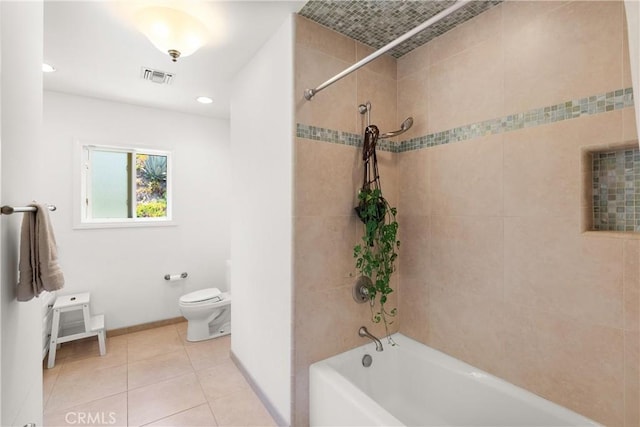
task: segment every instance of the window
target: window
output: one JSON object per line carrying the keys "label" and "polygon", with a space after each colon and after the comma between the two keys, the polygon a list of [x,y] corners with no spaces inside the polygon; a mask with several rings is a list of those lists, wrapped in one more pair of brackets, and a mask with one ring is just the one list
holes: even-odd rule
{"label": "window", "polygon": [[82,165],[81,206],[81,224],[112,224],[151,223],[166,222],[171,220],[171,183],[170,179],[171,161],[170,152],[144,149],[90,145],[81,145]]}

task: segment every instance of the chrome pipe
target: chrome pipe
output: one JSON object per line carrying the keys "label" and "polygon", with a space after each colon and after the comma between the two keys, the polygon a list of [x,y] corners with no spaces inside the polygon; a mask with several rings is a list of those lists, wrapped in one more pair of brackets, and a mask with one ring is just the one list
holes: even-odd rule
{"label": "chrome pipe", "polygon": [[410,129],[413,124],[413,118],[409,117],[401,124],[401,128],[398,130],[385,133],[379,136],[379,139],[391,138],[399,135],[404,133],[405,132]]}
{"label": "chrome pipe", "polygon": [[319,92],[337,81],[341,79],[365,65],[422,31],[437,22],[456,11],[471,1],[469,0],[462,0],[430,18],[426,21],[384,46],[333,77],[323,83],[314,89],[305,89],[304,94],[304,98],[309,101]]}
{"label": "chrome pipe", "polygon": [[375,342],[376,346],[376,351],[380,352],[383,351],[383,346],[380,340],[370,333],[368,331],[366,327],[365,326],[361,326],[358,332],[359,336],[362,337],[366,337],[370,339]]}
{"label": "chrome pipe", "polygon": [[[0,208],[0,214],[9,215],[14,213],[31,212],[36,212],[37,208],[33,206],[21,207],[14,207],[6,205],[1,207]],[[53,205],[47,205],[47,209],[50,211],[55,211],[57,208]]]}

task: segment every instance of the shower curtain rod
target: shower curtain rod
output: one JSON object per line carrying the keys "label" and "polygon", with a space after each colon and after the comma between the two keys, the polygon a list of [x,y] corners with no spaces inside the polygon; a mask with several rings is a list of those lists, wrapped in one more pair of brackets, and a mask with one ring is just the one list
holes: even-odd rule
{"label": "shower curtain rod", "polygon": [[[1,207],[0,208],[0,214],[9,215],[14,213],[31,212],[36,212],[37,208],[33,206],[19,207],[14,207],[6,205]],[[47,209],[54,212],[57,208],[53,205],[47,205]]]}
{"label": "shower curtain rod", "polygon": [[312,99],[314,95],[339,80],[360,68],[408,39],[449,15],[456,11],[472,0],[460,0],[448,8],[430,18],[426,21],[366,57],[320,85],[314,89],[305,89],[304,93],[304,97],[308,102]]}

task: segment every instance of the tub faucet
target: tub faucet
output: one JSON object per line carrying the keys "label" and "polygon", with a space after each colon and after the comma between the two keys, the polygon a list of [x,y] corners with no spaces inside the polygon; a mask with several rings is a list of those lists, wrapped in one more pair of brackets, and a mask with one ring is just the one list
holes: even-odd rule
{"label": "tub faucet", "polygon": [[360,328],[358,333],[360,337],[367,337],[374,341],[376,345],[376,351],[380,352],[383,351],[383,347],[381,341],[369,332],[365,326],[360,327]]}

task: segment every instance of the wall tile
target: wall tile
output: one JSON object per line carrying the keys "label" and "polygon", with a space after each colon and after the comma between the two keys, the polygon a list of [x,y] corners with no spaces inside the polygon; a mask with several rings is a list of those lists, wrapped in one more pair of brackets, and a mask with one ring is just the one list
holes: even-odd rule
{"label": "wall tile", "polygon": [[[390,303],[400,314],[391,328],[482,368],[607,425],[638,426],[638,296],[640,241],[580,235],[583,170],[580,161],[582,149],[638,139],[632,107],[617,111],[543,125],[524,120],[525,129],[417,151],[379,154],[384,194],[399,210],[401,248]],[[390,57],[376,60],[340,86],[326,89],[307,106],[298,100],[296,122],[354,133],[362,132],[362,119],[356,105],[369,99],[373,104],[372,121],[383,131],[396,129],[407,116],[414,116],[414,127],[401,138],[412,138],[629,86],[621,2],[507,2],[397,60],[395,67]],[[369,305],[356,305],[351,299],[352,248],[362,228],[352,213],[362,176],[360,149],[296,140],[295,226],[297,251],[295,267],[295,380],[294,425],[308,424],[308,364],[363,344],[356,331],[363,323],[379,336],[385,334],[381,325],[371,325]],[[372,50],[361,44],[341,44],[334,33],[304,22],[297,39],[296,100],[306,86],[315,86],[353,63],[351,56],[362,58]]]}
{"label": "wall tile", "polygon": [[624,316],[624,320],[623,324],[626,331],[632,331],[636,332],[640,331],[640,241],[636,240],[626,240],[623,245],[623,274]]}
{"label": "wall tile", "polygon": [[428,80],[426,72],[418,72],[397,81],[397,101],[398,106],[397,120],[399,124],[409,117],[413,117],[413,126],[398,139],[405,140],[429,134],[428,119],[428,105],[427,101],[428,95]]}
{"label": "wall tile", "polygon": [[623,132],[622,141],[631,141],[638,140],[638,135],[636,119],[636,112],[635,108],[627,108],[622,111],[622,123]]}
{"label": "wall tile", "polygon": [[[378,164],[382,190],[385,198],[392,207],[397,207],[399,202],[398,195],[399,190],[398,185],[398,179],[397,158],[395,153],[378,151],[377,154]],[[362,168],[359,168],[359,176],[362,176]],[[362,183],[362,179],[361,177],[360,186]]]}
{"label": "wall tile", "polygon": [[431,216],[429,250],[429,269],[428,280],[430,285],[466,294],[481,295],[486,298],[501,298],[503,293],[503,219],[498,217],[454,216]]}
{"label": "wall tile", "polygon": [[426,72],[427,67],[430,65],[429,60],[429,53],[431,46],[430,42],[417,48],[397,59],[397,77],[399,80],[417,72]]}
{"label": "wall tile", "polygon": [[294,393],[295,391],[292,420],[291,426],[305,426],[309,425],[309,366],[306,362],[295,365],[294,372]]}
{"label": "wall tile", "polygon": [[582,194],[583,171],[581,163],[581,148],[612,143],[620,141],[622,129],[622,113],[618,111],[521,130],[505,135],[504,154],[504,196],[505,216],[572,216],[577,218],[580,214]]}
{"label": "wall tile", "polygon": [[429,163],[429,158],[432,154],[434,150],[420,150],[407,153],[398,153],[397,160],[399,196],[398,208],[400,215],[428,215],[430,212],[430,201],[428,192],[430,187],[429,182],[430,176],[428,167]]}
{"label": "wall tile", "polygon": [[398,238],[401,242],[398,260],[398,268],[402,273],[402,280],[409,279],[420,279],[425,280],[429,270],[429,255],[430,251],[429,247],[431,242],[430,231],[430,226],[431,218],[427,216],[417,216],[401,214],[398,219],[399,225],[399,233]]}
{"label": "wall tile", "polygon": [[403,334],[425,344],[429,343],[429,331],[430,327],[429,314],[429,294],[425,276],[415,276],[413,277],[403,274],[400,278],[401,285],[399,303],[400,329]]}
{"label": "wall tile", "polygon": [[503,162],[503,135],[495,135],[485,138],[451,144],[434,148],[429,157],[429,192],[431,213],[439,215],[476,215],[489,216],[502,214],[503,198],[502,168]]}
{"label": "wall tile", "polygon": [[625,393],[625,418],[624,427],[634,427],[640,425],[640,334],[636,331],[625,331],[624,339],[625,351],[625,369],[624,373]]}
{"label": "wall tile", "polygon": [[[363,69],[379,74],[386,78],[395,80],[397,77],[397,70],[396,59],[392,56],[388,54],[384,54],[367,64]],[[377,50],[359,42],[356,42],[356,62],[363,59]]]}
{"label": "wall tile", "polygon": [[[396,119],[397,109],[396,111],[397,89],[396,80],[386,77],[382,75],[366,69],[361,69],[356,72],[357,76],[357,98],[358,104],[353,106],[353,111],[357,113],[357,108],[359,104],[363,104],[370,100],[372,106],[370,118],[372,124],[378,126],[381,134],[387,132],[398,129],[399,125]],[[362,121],[362,130],[358,131],[362,134],[366,123],[366,115],[361,115],[358,113]]]}
{"label": "wall tile", "polygon": [[350,285],[321,291],[311,292],[299,291],[296,285],[295,310],[298,314],[296,318],[295,338],[296,346],[296,363],[309,364],[326,358],[346,350],[345,343],[353,332],[349,326],[353,321],[353,313],[357,303],[352,299]]}
{"label": "wall tile", "polygon": [[[570,3],[530,21],[518,29],[504,35],[504,69],[505,111],[511,113],[596,93],[601,93],[622,88],[622,2],[601,2],[579,1]],[[505,21],[509,15],[505,10]]]}
{"label": "wall tile", "polygon": [[298,138],[296,142],[295,179],[294,198],[295,216],[345,216],[352,215],[356,200],[356,190],[361,187],[362,175],[356,168],[361,162],[361,151],[353,147],[312,141]]}
{"label": "wall tile", "polygon": [[622,426],[623,414],[623,339],[622,330],[589,324],[549,312],[537,306],[512,304],[507,306],[504,319],[505,341],[505,361],[506,379],[531,391],[608,426]]}
{"label": "wall tile", "polygon": [[294,219],[294,245],[295,249],[294,262],[294,269],[296,288],[296,292],[318,291],[345,286],[354,281],[355,275],[355,262],[353,256],[354,243],[356,232],[356,216],[329,217],[298,217]]}
{"label": "wall tile", "polygon": [[430,95],[428,101],[429,127],[431,133],[442,131],[462,125],[473,123],[488,119],[501,117],[505,114],[504,105],[504,83],[502,37],[498,36],[479,44],[473,49],[468,50],[433,65],[429,69],[428,83]]}
{"label": "wall tile", "polygon": [[433,347],[481,369],[499,375],[506,360],[502,335],[502,331],[504,323],[502,303],[495,299],[483,296],[458,293],[452,289],[444,287],[429,286],[429,345]]}
{"label": "wall tile", "polygon": [[569,134],[575,128],[575,124],[566,122],[522,130],[505,136],[504,155],[504,203],[506,215],[537,216],[578,216],[580,209],[581,168],[580,159],[580,151]]}
{"label": "wall tile", "polygon": [[318,94],[310,102],[304,99],[303,94],[305,89],[314,88],[351,65],[351,63],[336,58],[321,52],[297,45],[295,55],[295,82],[294,99],[296,111],[296,121],[300,123],[355,133],[359,132],[359,114],[357,110],[356,81],[356,75],[352,74],[335,83]]}
{"label": "wall tile", "polygon": [[501,37],[502,10],[502,5],[498,5],[440,36],[429,43],[430,47],[430,61],[431,65],[447,59],[468,49],[473,49],[480,43],[491,38],[497,38]]}
{"label": "wall tile", "polygon": [[327,28],[297,14],[295,23],[296,29],[296,44],[302,45],[306,47],[329,55],[346,62],[353,63],[356,58],[356,42],[348,37]]}
{"label": "wall tile", "polygon": [[[308,369],[310,364],[366,343],[357,333],[360,326],[366,325],[373,334],[380,337],[384,334],[384,329],[370,322],[371,313],[368,304],[357,304],[352,297],[352,282],[343,287],[317,291],[309,291],[296,287],[294,309],[295,322],[294,337],[295,346],[294,353],[295,378],[294,417],[293,425],[308,425]],[[397,307],[394,297],[390,303]],[[393,333],[397,325],[392,328]]]}
{"label": "wall tile", "polygon": [[[371,310],[369,304],[357,304],[352,297],[352,282],[346,286],[320,291],[299,291],[296,287],[294,308],[296,321],[294,332],[295,349],[294,354],[295,379],[294,418],[292,425],[308,425],[309,408],[308,385],[309,377],[308,373],[309,365],[332,356],[367,343],[367,339],[358,336],[359,327],[365,325],[371,333],[380,338],[384,346],[388,345],[385,337],[385,330],[383,324],[372,324],[371,319]],[[398,292],[392,292],[388,302],[388,309],[398,306]],[[398,331],[399,318],[393,318],[389,330],[390,334]],[[392,277],[391,287],[398,291],[398,277]]]}
{"label": "wall tile", "polygon": [[600,146],[619,143],[622,141],[622,119],[624,110],[612,111],[568,122],[575,126],[575,131],[570,133],[566,137],[574,137],[574,143],[578,146],[596,149]]}
{"label": "wall tile", "polygon": [[506,217],[504,231],[505,298],[508,303],[548,310],[563,316],[579,319],[589,323],[622,329],[622,290],[622,240],[583,236],[578,232],[575,217],[540,218]]}
{"label": "wall tile", "polygon": [[502,27],[505,35],[511,34],[526,26],[532,22],[539,19],[544,19],[545,14],[553,13],[559,8],[568,4],[571,1],[564,1],[552,0],[548,1],[528,0],[515,2],[507,1],[501,4],[503,11],[503,18]]}
{"label": "wall tile", "polygon": [[[354,302],[351,293],[356,274],[352,248],[360,239],[362,225],[356,218],[353,210],[357,200],[357,191],[362,185],[362,169],[361,148],[297,138],[295,149],[295,184],[294,188],[295,242],[294,272],[295,282],[294,315],[295,373],[293,413],[295,425],[308,425],[308,368],[309,364],[366,343],[357,334],[358,327],[365,324],[377,336],[385,335],[384,326],[371,324],[371,310],[368,304],[359,305]],[[297,123],[356,134],[363,134],[365,118],[358,113],[358,103],[372,102],[371,122],[383,132],[398,129],[397,108],[396,59],[384,56],[321,92],[310,102],[302,100],[303,89],[315,87],[370,53],[371,49],[348,39],[302,18],[298,18],[297,25],[295,103]],[[398,204],[398,177],[396,157],[393,153],[378,151],[378,161],[384,195],[393,207]],[[389,309],[398,306],[399,280],[394,276],[392,283],[393,292],[389,299]],[[400,319],[394,318],[389,332],[398,330]]]}
{"label": "wall tile", "polygon": [[628,34],[627,22],[626,18],[626,14],[623,7],[622,17],[623,21],[622,26],[623,32],[622,61],[623,61],[622,68],[622,79],[624,87],[633,87],[633,81],[631,73],[631,66],[629,53]]}
{"label": "wall tile", "polygon": [[[296,344],[295,355],[296,363],[300,366],[318,361],[367,343],[365,339],[358,336],[358,328],[364,325],[376,336],[381,337],[385,335],[384,325],[371,323],[371,310],[368,303],[359,304],[354,301],[352,295],[352,282],[345,286],[324,291],[310,292],[296,292],[295,303],[295,311],[306,314],[297,318],[295,336]],[[389,309],[397,306],[397,298],[395,294],[389,301]],[[397,328],[395,324],[390,330],[392,334]],[[391,288],[398,289],[394,281]]]}

